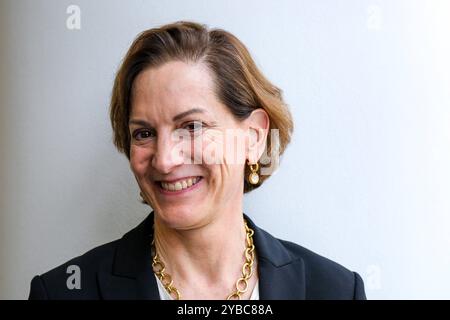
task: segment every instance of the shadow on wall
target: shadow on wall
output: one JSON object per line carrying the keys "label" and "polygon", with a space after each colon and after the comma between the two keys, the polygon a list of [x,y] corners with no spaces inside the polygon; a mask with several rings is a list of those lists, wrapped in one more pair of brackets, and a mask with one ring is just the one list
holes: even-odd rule
{"label": "shadow on wall", "polygon": [[13,32],[11,25],[11,21],[15,18],[11,9],[11,3],[7,1],[0,1],[0,44],[0,85],[0,144],[1,148],[0,163],[0,253],[0,299],[12,298],[8,294],[12,288],[13,284],[8,278],[9,271],[13,268],[11,258],[8,254],[15,241],[18,237],[11,238],[12,235],[10,231],[13,223],[12,219],[13,205],[17,200],[17,194],[19,182],[14,176],[14,171],[16,171],[21,164],[13,160],[18,153],[18,146],[12,140],[13,121],[10,110],[14,108],[13,80],[11,76],[13,73],[11,63],[13,56],[13,49],[11,45],[14,43]]}

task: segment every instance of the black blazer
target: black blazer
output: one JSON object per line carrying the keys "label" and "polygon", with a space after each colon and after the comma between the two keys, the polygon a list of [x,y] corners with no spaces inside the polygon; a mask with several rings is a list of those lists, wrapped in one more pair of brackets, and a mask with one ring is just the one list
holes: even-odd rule
{"label": "black blazer", "polygon": [[[160,299],[156,281],[152,270],[150,245],[152,238],[154,215],[152,211],[143,222],[127,233],[120,239],[100,246],[80,256],[75,258],[56,268],[32,279],[29,299]],[[249,225],[254,231],[254,241],[257,252],[259,283],[259,295],[261,300],[272,299],[366,299],[363,281],[357,273],[348,270],[340,265],[291,242],[280,240],[275,238],[262,229],[257,227],[248,216],[244,215]],[[72,274],[67,268],[72,265],[79,266],[81,273],[81,289],[68,289],[67,280]]]}

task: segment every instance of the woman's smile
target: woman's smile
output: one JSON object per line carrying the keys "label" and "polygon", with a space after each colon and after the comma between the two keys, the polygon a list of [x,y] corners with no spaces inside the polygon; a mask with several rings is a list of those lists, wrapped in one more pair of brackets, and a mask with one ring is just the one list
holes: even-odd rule
{"label": "woman's smile", "polygon": [[186,194],[197,189],[201,185],[203,181],[203,177],[199,176],[191,176],[193,177],[188,177],[181,179],[169,181],[156,181],[156,185],[160,193],[164,195],[170,196]]}

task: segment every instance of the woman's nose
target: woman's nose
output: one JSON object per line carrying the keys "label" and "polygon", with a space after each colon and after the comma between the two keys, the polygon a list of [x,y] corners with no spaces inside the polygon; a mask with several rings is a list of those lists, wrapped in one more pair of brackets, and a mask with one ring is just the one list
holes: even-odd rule
{"label": "woman's nose", "polygon": [[165,174],[169,173],[176,167],[183,164],[183,155],[181,151],[182,150],[180,141],[172,134],[164,134],[157,137],[156,149],[152,159],[152,165],[155,169],[161,173]]}

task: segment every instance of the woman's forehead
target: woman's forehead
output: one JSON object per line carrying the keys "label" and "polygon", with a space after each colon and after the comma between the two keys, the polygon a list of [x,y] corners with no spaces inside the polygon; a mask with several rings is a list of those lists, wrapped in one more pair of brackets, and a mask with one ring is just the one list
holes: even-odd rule
{"label": "woman's forehead", "polygon": [[143,95],[149,98],[162,98],[168,96],[172,97],[180,95],[185,96],[195,95],[199,93],[203,94],[207,93],[213,89],[213,80],[207,67],[200,63],[186,63],[179,61],[167,62],[161,66],[154,68],[149,68],[141,72],[136,78],[133,85],[133,93],[136,97]]}
{"label": "woman's forehead", "polygon": [[225,108],[218,99],[213,88],[214,84],[207,68],[200,64],[190,64],[178,61],[174,61],[165,64],[157,68],[150,68],[142,72],[137,76],[133,87],[132,104],[132,113],[133,117],[144,116],[163,116],[171,119],[178,114],[195,108],[205,110],[204,115],[219,116],[223,117],[226,112]]}

